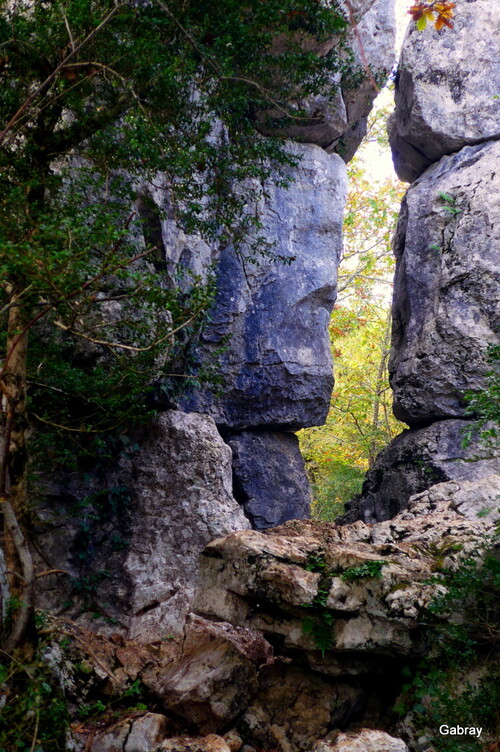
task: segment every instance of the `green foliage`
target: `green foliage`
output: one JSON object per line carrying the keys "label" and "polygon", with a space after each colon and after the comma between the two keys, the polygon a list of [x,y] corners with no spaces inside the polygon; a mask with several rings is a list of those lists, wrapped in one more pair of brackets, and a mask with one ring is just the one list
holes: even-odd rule
{"label": "green foliage", "polygon": [[[487,446],[497,447],[500,423],[500,345],[493,345],[488,347],[487,356],[487,361],[490,367],[486,374],[487,385],[485,389],[479,392],[469,391],[465,393],[468,414],[476,418],[479,422],[480,435],[478,439]],[[467,434],[464,440],[466,445],[470,444],[473,438],[472,434]]]}
{"label": "green foliage", "polygon": [[439,198],[442,200],[443,204],[442,208],[450,215],[455,215],[461,213],[462,210],[456,205],[457,200],[454,196],[450,194],[445,192],[439,191],[438,194]]}
{"label": "green foliage", "polygon": [[[195,2],[110,3],[106,0],[57,0],[32,6],[21,3],[1,4],[0,16],[0,275],[5,283],[0,289],[0,304],[6,318],[13,305],[20,306],[31,337],[28,368],[30,415],[36,422],[39,453],[64,464],[75,454],[93,453],[103,431],[123,431],[150,418],[153,393],[159,388],[167,402],[194,377],[195,364],[186,365],[214,295],[213,278],[173,278],[167,257],[150,225],[172,217],[186,231],[222,245],[243,243],[255,256],[273,253],[262,236],[260,220],[252,206],[266,195],[266,180],[287,184],[290,169],[297,161],[276,138],[261,138],[255,127],[257,120],[269,130],[300,115],[299,98],[316,92],[332,95],[332,73],[349,73],[344,35],[347,24],[335,0],[319,4],[311,0],[252,0],[243,7],[235,0],[217,0],[206,7]],[[304,34],[318,44],[335,34],[337,41],[327,55],[318,56],[304,44]],[[164,191],[165,207],[157,207],[145,186],[147,180]],[[279,106],[284,112],[279,124],[264,113]]]}
{"label": "green foliage", "polygon": [[320,552],[316,553],[310,553],[307,558],[306,570],[311,572],[326,573],[328,572],[328,566],[326,561],[324,552]]}
{"label": "green foliage", "polygon": [[333,615],[325,610],[319,616],[308,616],[304,618],[302,625],[303,633],[311,636],[317,649],[321,652],[323,658],[327,650],[333,649],[335,642],[333,631]]}
{"label": "green foliage", "polygon": [[324,657],[326,650],[332,649],[336,643],[333,631],[334,618],[327,608],[327,601],[331,583],[331,573],[326,560],[324,552],[309,553],[305,570],[320,573],[317,592],[311,604],[303,604],[304,608],[312,609],[314,613],[306,616],[302,623],[303,634],[311,636],[316,647]]}
{"label": "green foliage", "polygon": [[77,709],[76,715],[82,721],[92,720],[94,722],[99,720],[105,717],[107,721],[118,718],[124,712],[141,712],[147,710],[147,705],[139,700],[147,695],[147,690],[140,679],[136,679],[125,689],[117,695],[110,695],[104,703],[102,699],[98,699],[92,702],[80,704]]}
{"label": "green foliage", "polygon": [[429,606],[429,612],[434,618],[431,623],[433,631],[429,654],[414,670],[407,669],[406,676],[411,678],[403,687],[403,695],[394,710],[401,715],[412,709],[417,727],[428,736],[438,752],[456,752],[457,738],[439,735],[438,730],[440,725],[482,726],[483,739],[467,737],[460,740],[460,749],[469,752],[477,752],[484,748],[484,738],[487,734],[497,738],[500,734],[500,656],[498,650],[500,638],[500,563],[497,550],[499,538],[497,533],[492,540],[485,541],[486,551],[477,550],[455,570],[445,570],[434,579],[446,588]]}
{"label": "green foliage", "polygon": [[42,642],[39,646],[34,658],[28,662],[15,659],[9,663],[0,664],[0,689],[6,701],[0,711],[0,752],[53,752],[63,752],[67,749],[66,745],[70,719],[66,701],[55,681],[51,670],[43,658],[46,645]]}
{"label": "green foliage", "polygon": [[335,374],[335,386],[326,425],[302,430],[299,436],[314,494],[312,513],[318,519],[333,521],[342,513],[344,504],[360,492],[366,471],[378,453],[404,427],[392,415],[392,397],[388,382],[387,364],[390,346],[389,293],[393,275],[394,263],[391,242],[404,186],[394,180],[378,181],[370,174],[364,160],[364,152],[368,142],[387,149],[386,121],[388,110],[380,109],[370,119],[367,138],[349,165],[350,184],[344,226],[344,252],[339,271],[338,301],[331,318],[330,332]]}
{"label": "green foliage", "polygon": [[382,567],[386,562],[378,560],[371,560],[373,561],[368,561],[358,566],[349,568],[344,571],[341,576],[342,579],[349,582],[359,579],[369,577],[369,578],[380,577],[381,573]]}

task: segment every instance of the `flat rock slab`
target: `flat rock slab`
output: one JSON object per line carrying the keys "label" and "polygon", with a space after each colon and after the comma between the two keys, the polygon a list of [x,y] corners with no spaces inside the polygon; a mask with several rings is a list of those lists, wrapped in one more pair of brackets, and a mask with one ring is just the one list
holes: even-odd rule
{"label": "flat rock slab", "polygon": [[320,742],[313,748],[313,752],[408,752],[408,748],[403,740],[392,736],[383,731],[370,729],[362,729],[358,731],[337,734],[334,741],[328,742],[324,741]]}

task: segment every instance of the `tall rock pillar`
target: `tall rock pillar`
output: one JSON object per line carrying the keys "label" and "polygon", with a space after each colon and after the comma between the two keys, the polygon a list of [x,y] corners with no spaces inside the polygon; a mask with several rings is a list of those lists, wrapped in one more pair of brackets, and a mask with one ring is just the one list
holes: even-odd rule
{"label": "tall rock pillar", "polygon": [[459,4],[453,29],[418,31],[411,26],[404,42],[397,77],[395,112],[390,121],[389,131],[395,166],[400,178],[412,183],[403,201],[394,246],[397,261],[393,305],[393,337],[389,370],[396,416],[410,426],[381,453],[367,477],[361,496],[354,500],[343,520],[360,518],[369,521],[388,519],[406,506],[409,496],[441,481],[456,479],[472,480],[500,471],[500,461],[496,447],[486,446],[476,436],[467,444],[466,435],[474,431],[474,420],[467,410],[466,391],[480,391],[487,384],[487,347],[500,342],[500,99],[497,92],[500,75],[500,6],[487,0],[477,0]]}

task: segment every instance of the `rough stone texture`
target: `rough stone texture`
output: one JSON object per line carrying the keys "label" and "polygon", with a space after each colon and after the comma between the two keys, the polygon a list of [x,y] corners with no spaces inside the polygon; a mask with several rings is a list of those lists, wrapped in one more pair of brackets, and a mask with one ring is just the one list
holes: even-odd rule
{"label": "rough stone texture", "polygon": [[[497,200],[500,190],[500,141],[466,148],[457,154],[443,158],[410,187],[404,200],[394,246],[397,262],[394,288],[392,348],[389,369],[396,417],[411,426],[450,417],[462,417],[465,413],[464,390],[480,390],[485,387],[486,351],[488,344],[500,343],[500,207]],[[454,198],[450,201],[443,199],[443,194]]]}
{"label": "rough stone texture", "polygon": [[330,742],[323,741],[318,743],[311,752],[408,752],[408,748],[402,739],[391,736],[384,731],[369,729],[362,729],[358,731],[337,734],[334,740]]}
{"label": "rough stone texture", "polygon": [[195,726],[202,734],[226,728],[243,711],[258,689],[258,667],[272,661],[271,647],[260,634],[226,624],[211,623],[194,616],[187,624],[180,654],[170,665],[159,670],[156,675],[144,678],[146,685],[163,703],[166,708]]}
{"label": "rough stone texture", "polygon": [[[101,476],[84,480],[80,475],[70,478],[65,488],[60,484],[48,490],[47,506],[39,511],[42,527],[38,545],[46,558],[40,568],[47,569],[47,564],[67,571],[93,602],[86,607],[118,619],[118,626],[107,627],[107,631],[116,631],[121,627],[128,635],[145,641],[182,631],[196,579],[198,556],[208,542],[231,531],[249,527],[248,521],[232,495],[231,449],[223,442],[211,417],[172,410],[158,415],[145,434],[137,437],[139,448],[122,453],[116,463]],[[77,589],[72,591],[70,578],[44,578],[45,592],[38,605],[58,609],[66,597],[74,599],[75,614],[83,611]],[[75,510],[75,501],[100,489],[114,489],[109,507],[104,507],[101,495],[101,506],[81,505]],[[69,590],[61,595],[61,586],[65,581]]]}
{"label": "rough stone texture", "polygon": [[500,452],[495,458],[492,448],[481,446],[476,435],[467,447],[461,446],[472,423],[464,420],[447,420],[436,422],[427,427],[416,430],[405,430],[394,439],[377,457],[364,482],[362,492],[346,505],[346,511],[338,521],[343,524],[360,519],[368,523],[389,519],[407,507],[410,497],[440,482],[455,480],[461,483],[465,481],[482,481],[490,476],[500,473]]}
{"label": "rough stone texture", "polygon": [[277,526],[291,519],[304,519],[310,516],[311,491],[306,475],[297,437],[293,434],[264,431],[244,431],[229,439],[229,444],[233,452],[234,495],[244,507],[246,515],[252,521],[252,527],[259,529]]}
{"label": "rough stone texture", "polygon": [[[481,514],[485,504],[496,508],[500,478],[495,476],[475,483],[450,482],[439,484],[411,499],[408,509],[391,520],[368,526],[360,521],[345,527],[302,521],[290,522],[270,532],[241,531],[209,544],[202,555],[200,584],[193,605],[199,613],[261,630],[272,642],[277,640],[282,650],[300,651],[313,669],[332,676],[366,673],[375,657],[380,664],[380,656],[419,655],[421,634],[415,628],[419,617],[440,586],[429,582],[430,575],[438,567],[456,566],[478,546],[495,520]],[[306,617],[321,619],[322,610],[316,611],[319,596],[323,606],[333,616],[332,632],[336,649],[321,654],[310,634],[304,634],[303,624]],[[381,562],[379,576],[354,575],[346,578],[342,574],[372,561]]]}
{"label": "rough stone texture", "polygon": [[383,86],[394,63],[395,27],[395,3],[390,0],[358,0],[350,3],[356,20],[357,33],[351,35],[355,63],[364,77],[361,83],[347,79],[342,82],[342,92],[349,128],[341,137],[339,141],[329,146],[330,151],[333,147],[347,163],[354,155],[366,132],[367,119],[378,91],[374,89],[373,83],[366,78],[367,63],[379,89]]}
{"label": "rough stone texture", "polygon": [[256,265],[250,249],[235,253],[234,248],[226,248],[221,253],[218,269],[218,294],[204,338],[206,354],[229,342],[226,354],[222,353],[221,372],[223,384],[218,395],[196,391],[184,404],[190,409],[211,414],[218,425],[225,429],[243,429],[262,426],[292,430],[305,426],[321,424],[326,417],[333,381],[328,331],[329,316],[335,299],[336,274],[340,254],[342,215],[346,191],[346,168],[339,156],[328,154],[316,145],[290,145],[291,150],[302,158],[298,167],[293,170],[294,182],[287,188],[269,186],[269,195],[262,203],[263,234],[274,246],[271,251],[291,263],[261,258]]}
{"label": "rough stone texture", "polygon": [[437,32],[429,27],[423,34],[411,24],[403,45],[396,83],[396,112],[390,124],[390,138],[396,170],[402,180],[412,181],[432,163],[440,159],[443,155],[458,151],[467,145],[498,138],[500,134],[500,102],[497,84],[500,74],[500,6],[490,0],[472,0],[457,7],[453,31]]}
{"label": "rough stone texture", "polygon": [[134,478],[138,501],[134,514],[132,539],[124,568],[133,583],[131,636],[142,637],[147,633],[157,635],[159,623],[163,631],[178,631],[187,613],[194,588],[198,557],[206,542],[230,531],[248,527],[248,522],[232,496],[231,453],[220,437],[210,417],[174,411],[158,416],[156,425],[134,463]]}
{"label": "rough stone texture", "polygon": [[210,734],[204,737],[188,737],[186,736],[171,738],[165,741],[157,748],[157,752],[231,752],[230,748],[223,738],[214,734]]}
{"label": "rough stone texture", "polygon": [[360,703],[362,692],[360,688],[344,682],[331,683],[324,678],[296,666],[278,664],[264,670],[261,674],[260,688],[255,701],[247,708],[240,725],[251,738],[258,748],[273,749],[285,752],[292,750],[308,750],[318,738],[324,736],[329,728],[344,724],[349,718],[353,708]]}
{"label": "rough stone texture", "polygon": [[165,737],[168,723],[164,715],[148,713],[139,718],[126,719],[125,721],[118,723],[115,727],[97,735],[92,742],[89,752],[156,752],[159,744]]}
{"label": "rough stone texture", "polygon": [[[241,717],[259,689],[259,671],[273,662],[272,648],[260,633],[223,623],[213,623],[191,614],[180,638],[146,644],[124,638],[118,633],[108,636],[94,632],[67,619],[52,618],[50,624],[50,655],[44,655],[44,660],[53,670],[69,701],[76,706],[105,699],[111,695],[115,697],[125,696],[132,683],[137,682],[146,689],[145,697],[153,707],[166,711],[167,717],[156,714],[127,718],[103,730],[96,738],[96,752],[149,752],[152,743],[196,729],[201,735],[226,730],[234,720]],[[77,726],[76,737],[86,745],[92,736],[93,727],[91,722]],[[235,732],[228,735],[227,744],[235,751],[239,737]]]}
{"label": "rough stone texture", "polygon": [[[346,162],[351,159],[366,132],[366,120],[378,92],[363,72],[368,65],[379,86],[386,80],[394,61],[395,24],[394,3],[390,0],[363,0],[350,3],[357,26],[357,34],[352,29],[348,29],[348,44],[354,56],[351,65],[355,73],[332,75],[332,96],[318,96],[306,98],[300,102],[301,119],[280,129],[272,126],[272,119],[283,118],[286,113],[279,109],[268,111],[258,118],[258,128],[264,133],[284,135],[297,141],[316,144],[331,152],[337,152]],[[338,41],[332,40],[319,48],[314,39],[304,35],[300,45],[321,55],[327,54]],[[283,50],[283,39],[276,39],[274,44],[275,52]],[[351,17],[344,3],[346,20]],[[363,80],[359,82],[359,74]],[[363,48],[361,53],[360,40]]]}

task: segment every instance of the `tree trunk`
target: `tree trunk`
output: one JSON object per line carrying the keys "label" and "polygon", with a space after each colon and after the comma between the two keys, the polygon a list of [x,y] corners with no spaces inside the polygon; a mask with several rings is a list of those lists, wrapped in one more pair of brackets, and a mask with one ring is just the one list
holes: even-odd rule
{"label": "tree trunk", "polygon": [[1,374],[1,381],[3,416],[3,447],[0,474],[0,495],[4,524],[4,548],[9,594],[12,601],[12,630],[2,649],[10,654],[21,642],[26,631],[33,608],[34,584],[33,563],[29,544],[23,531],[27,508],[27,442],[28,426],[26,406],[26,374],[28,343],[28,318],[13,293],[9,312],[6,354]]}

